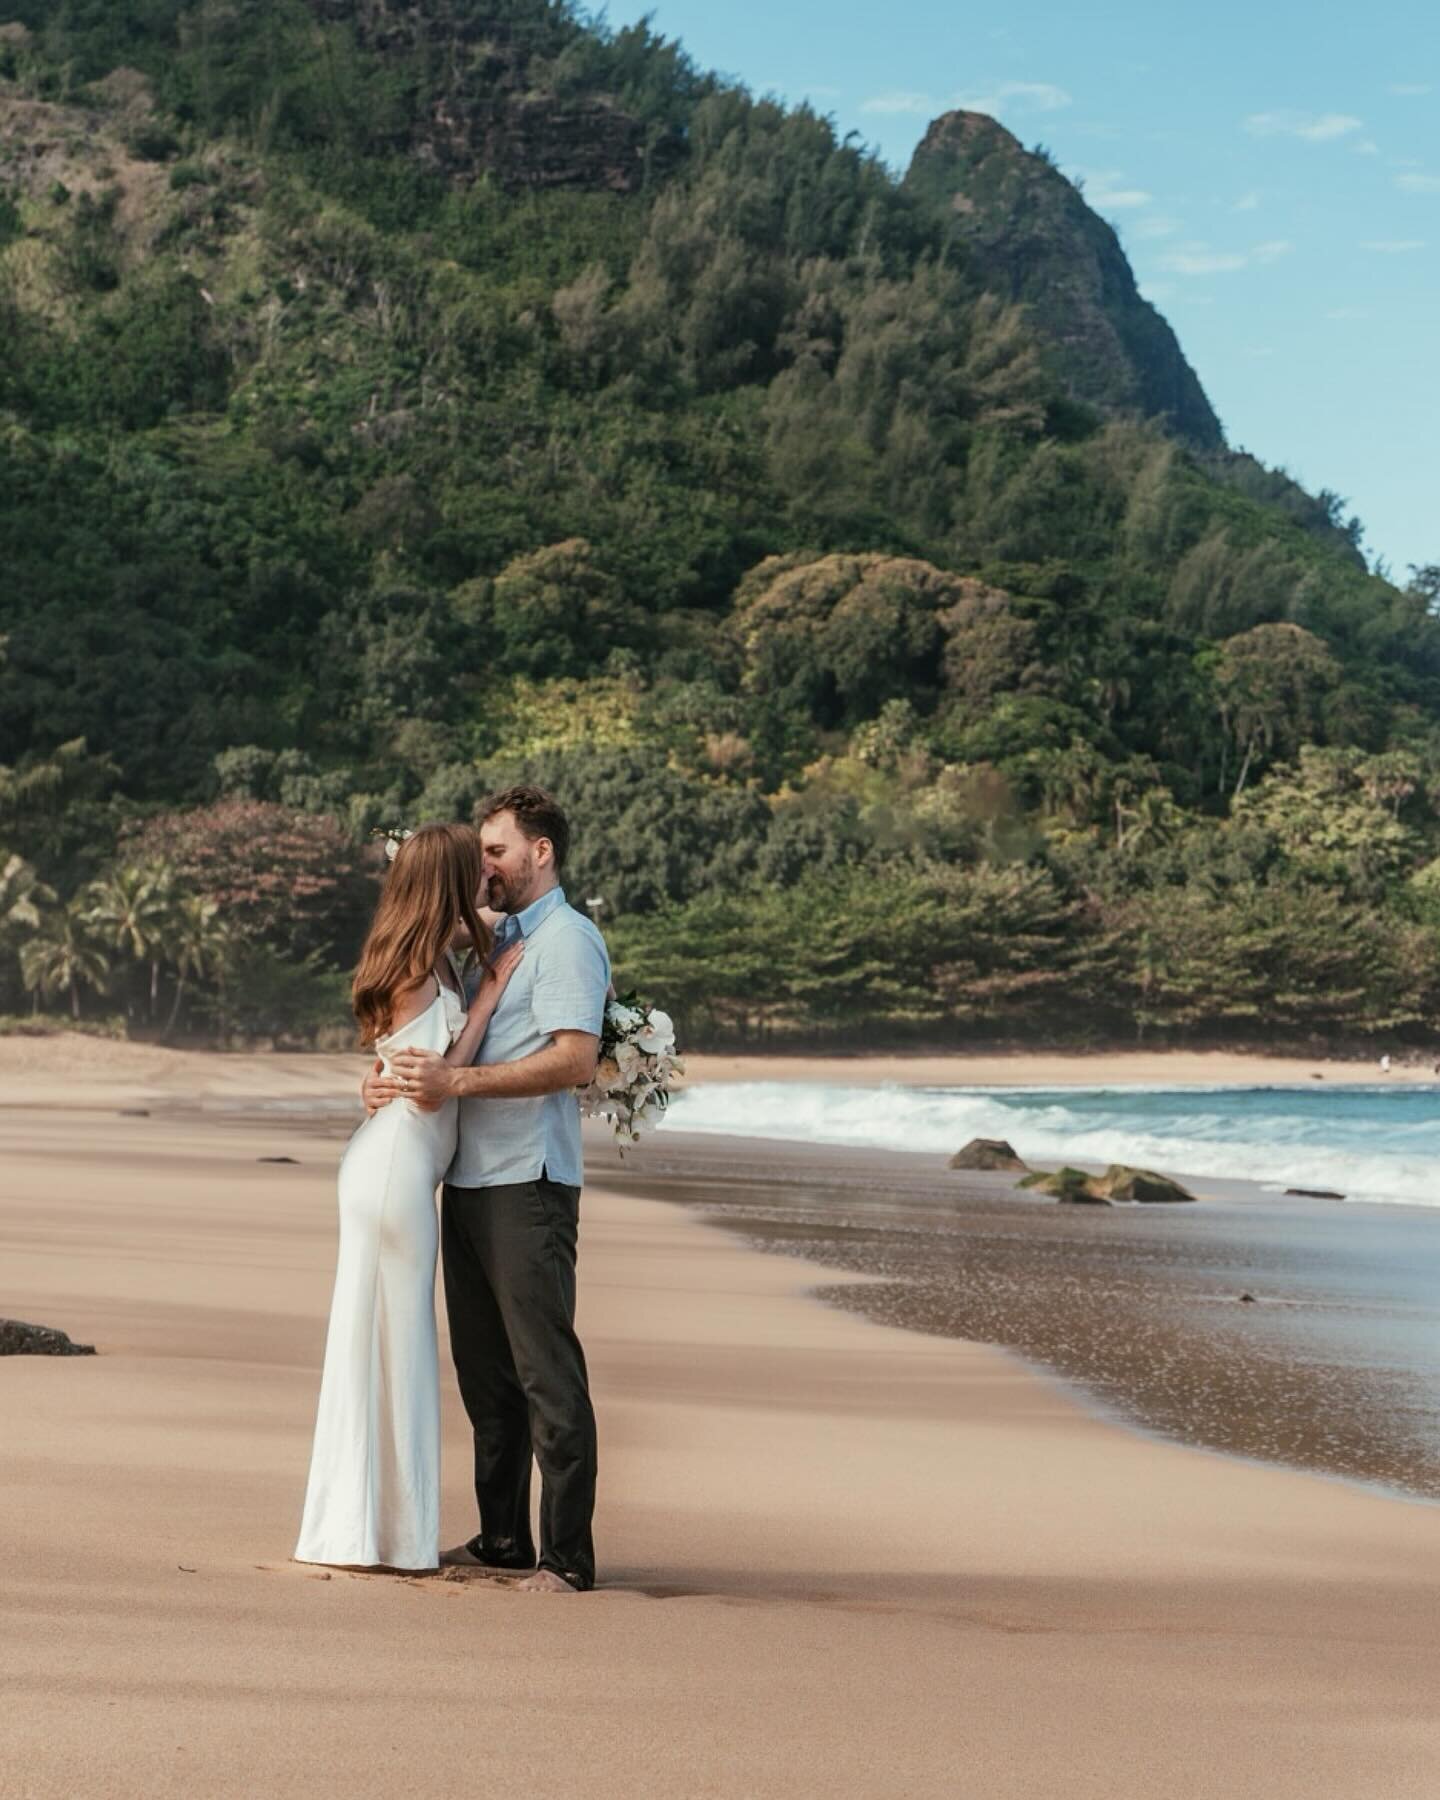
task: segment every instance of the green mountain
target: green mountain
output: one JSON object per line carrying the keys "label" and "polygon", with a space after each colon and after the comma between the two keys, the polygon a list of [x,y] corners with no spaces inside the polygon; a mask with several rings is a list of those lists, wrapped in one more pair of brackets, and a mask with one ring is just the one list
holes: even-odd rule
{"label": "green mountain", "polygon": [[[1431,570],[1403,591],[1368,569],[1343,506],[1232,450],[1168,324],[1141,296],[1115,235],[1048,159],[976,113],[936,120],[902,180],[808,109],[786,110],[706,73],[646,25],[616,32],[553,0],[0,0],[0,765],[0,846],[43,899],[0,917],[0,985],[147,1018],[173,986],[178,1019],[299,1030],[328,1009],[364,905],[351,894],[328,932],[315,922],[316,869],[346,867],[372,824],[465,813],[493,780],[527,769],[560,786],[582,821],[573,884],[602,902],[620,963],[710,1033],[1357,1033],[1424,1029],[1440,980],[1440,649]],[[144,868],[170,897],[236,911],[236,941],[185,977],[116,939],[84,974],[100,885]],[[237,1012],[235,957],[265,1003]]]}

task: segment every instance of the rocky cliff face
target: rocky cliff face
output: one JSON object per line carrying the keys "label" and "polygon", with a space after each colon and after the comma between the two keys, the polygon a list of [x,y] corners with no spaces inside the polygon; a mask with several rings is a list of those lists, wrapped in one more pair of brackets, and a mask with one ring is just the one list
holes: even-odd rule
{"label": "rocky cliff face", "polygon": [[678,143],[654,136],[610,97],[599,93],[555,93],[533,77],[546,52],[560,48],[571,27],[560,15],[548,21],[541,7],[522,25],[511,9],[490,9],[466,0],[308,0],[314,12],[327,21],[347,23],[362,46],[410,64],[418,81],[405,147],[455,180],[467,180],[486,172],[511,189],[567,187],[626,192],[639,188],[649,174],[663,172],[680,152]]}
{"label": "rocky cliff face", "polygon": [[904,182],[912,194],[944,211],[952,244],[961,246],[980,285],[1026,305],[1053,365],[1076,399],[1110,413],[1139,413],[1157,418],[1196,445],[1213,448],[1224,443],[1220,424],[1167,322],[1138,292],[1132,271],[1114,230],[1087,206],[1079,191],[1043,157],[1026,151],[1015,137],[987,115],[956,110],[934,121],[916,152]]}

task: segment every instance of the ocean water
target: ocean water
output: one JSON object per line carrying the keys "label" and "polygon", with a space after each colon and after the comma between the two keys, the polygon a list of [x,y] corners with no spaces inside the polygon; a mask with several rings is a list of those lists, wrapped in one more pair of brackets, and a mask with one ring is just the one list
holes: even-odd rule
{"label": "ocean water", "polygon": [[1005,1138],[1029,1160],[1141,1165],[1179,1176],[1241,1178],[1281,1192],[1288,1187],[1335,1190],[1351,1202],[1440,1207],[1440,1085],[1170,1088],[1123,1087],[1052,1090],[1016,1087],[978,1089],[759,1082],[694,1087],[675,1097],[668,1126],[680,1131],[951,1154],[974,1136]]}

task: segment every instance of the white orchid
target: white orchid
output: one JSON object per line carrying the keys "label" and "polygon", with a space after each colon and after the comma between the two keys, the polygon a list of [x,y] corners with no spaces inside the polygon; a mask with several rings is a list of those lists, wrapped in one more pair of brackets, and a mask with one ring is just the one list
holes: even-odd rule
{"label": "white orchid", "polygon": [[673,1021],[667,1013],[657,1008],[652,1010],[642,1029],[637,1033],[634,1041],[642,1051],[652,1055],[666,1054],[673,1051],[676,1039]]}

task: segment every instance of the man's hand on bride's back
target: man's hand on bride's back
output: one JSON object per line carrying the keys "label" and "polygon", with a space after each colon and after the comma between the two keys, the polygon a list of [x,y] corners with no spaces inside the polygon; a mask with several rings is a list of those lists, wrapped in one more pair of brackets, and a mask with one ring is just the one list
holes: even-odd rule
{"label": "man's hand on bride's back", "polygon": [[361,1084],[361,1097],[367,1116],[371,1116],[382,1107],[400,1096],[401,1091],[396,1081],[385,1074],[383,1063],[377,1058]]}

